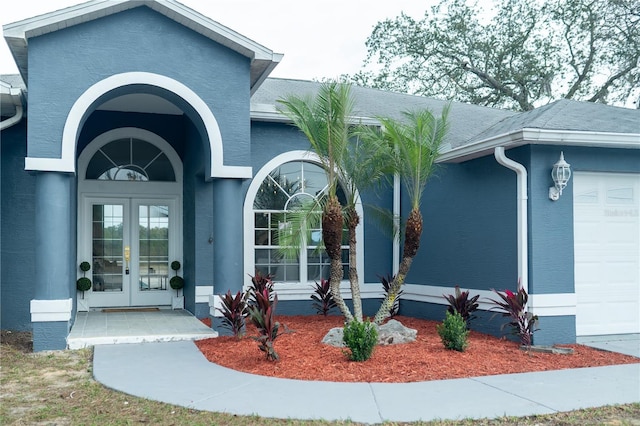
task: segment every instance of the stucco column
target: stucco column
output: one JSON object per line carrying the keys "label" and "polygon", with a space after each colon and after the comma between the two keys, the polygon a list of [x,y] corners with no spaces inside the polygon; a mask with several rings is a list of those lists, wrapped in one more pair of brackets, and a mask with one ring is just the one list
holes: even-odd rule
{"label": "stucco column", "polygon": [[[213,261],[214,265],[213,272],[214,295],[224,295],[229,289],[233,294],[243,290],[243,202],[242,179],[222,178],[213,180]],[[220,332],[221,319],[214,316],[212,327]],[[214,315],[214,307],[212,306],[211,310]]]}
{"label": "stucco column", "polygon": [[74,175],[54,172],[41,172],[36,176],[35,195],[35,203],[36,207],[34,229],[36,245],[35,250],[35,298],[31,302],[31,313],[33,328],[34,350],[66,349],[66,338],[68,334],[73,302],[73,291],[75,280],[75,226],[73,225],[75,204],[72,194],[74,187]]}

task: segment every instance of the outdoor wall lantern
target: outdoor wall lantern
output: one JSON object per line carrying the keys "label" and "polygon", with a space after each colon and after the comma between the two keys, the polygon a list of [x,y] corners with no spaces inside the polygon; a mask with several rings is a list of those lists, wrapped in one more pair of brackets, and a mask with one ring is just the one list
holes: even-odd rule
{"label": "outdoor wall lantern", "polygon": [[571,176],[571,172],[570,165],[565,160],[562,152],[561,152],[559,160],[554,164],[551,173],[552,178],[555,186],[549,188],[549,198],[554,201],[558,200],[562,194],[562,190],[566,187],[569,180]]}

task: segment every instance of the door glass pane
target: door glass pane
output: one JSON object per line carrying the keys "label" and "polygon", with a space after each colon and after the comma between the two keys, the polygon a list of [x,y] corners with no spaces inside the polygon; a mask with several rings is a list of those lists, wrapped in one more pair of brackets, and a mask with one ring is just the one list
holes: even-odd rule
{"label": "door glass pane", "polygon": [[139,291],[153,291],[166,290],[168,285],[169,277],[169,207],[166,205],[139,205]]}
{"label": "door glass pane", "polygon": [[121,292],[123,288],[122,268],[123,264],[123,232],[124,210],[123,205],[93,205],[92,218],[92,246],[93,276],[93,292]]}

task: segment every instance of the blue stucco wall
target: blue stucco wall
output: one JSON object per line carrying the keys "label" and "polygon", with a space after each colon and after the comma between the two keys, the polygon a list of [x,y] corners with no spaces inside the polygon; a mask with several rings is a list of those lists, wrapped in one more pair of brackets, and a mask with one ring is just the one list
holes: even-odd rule
{"label": "blue stucco wall", "polygon": [[70,328],[70,324],[64,320],[59,322],[37,322],[33,324],[33,351],[36,352],[48,350],[63,350],[67,348],[66,338],[69,333]]}
{"label": "blue stucco wall", "polygon": [[[249,60],[242,56],[220,45],[143,6],[65,29],[29,40],[29,91],[30,113],[28,154],[34,157],[56,157],[60,155],[60,139],[67,115],[75,100],[93,84],[115,74],[136,71],[156,73],[172,78],[184,84],[200,96],[212,111],[218,122],[224,143],[226,165],[247,165],[249,156]],[[132,92],[146,92],[160,94],[184,109],[194,122],[200,122],[192,109],[181,98],[140,85],[113,92],[111,96]],[[105,96],[100,102],[106,101],[110,96]]]}
{"label": "blue stucco wall", "polygon": [[35,298],[42,300],[66,299],[75,296],[75,291],[71,291],[76,280],[77,268],[75,264],[76,254],[76,241],[75,237],[76,221],[76,210],[74,201],[76,197],[75,176],[56,172],[41,172],[36,175],[35,196],[36,209],[34,223],[36,241],[35,248]]}
{"label": "blue stucco wall", "polygon": [[564,293],[572,293],[574,289],[573,226],[573,208],[572,191],[563,191],[563,196],[557,201],[550,200],[548,196],[549,187],[554,185],[550,175],[553,164],[559,160],[561,147],[533,146],[531,150],[531,161],[528,166],[529,178],[529,248],[530,255],[529,270],[529,292],[533,294]]}
{"label": "blue stucco wall", "polygon": [[540,317],[537,325],[537,329],[534,333],[533,338],[533,344],[539,345],[550,346],[558,344],[571,344],[576,343],[576,337],[575,316],[571,315],[565,315],[561,316],[548,316]]}
{"label": "blue stucco wall", "polygon": [[[420,249],[405,282],[413,284],[438,285],[452,287],[456,285],[466,288],[483,290],[496,289],[515,289],[517,284],[517,268],[516,173],[500,166],[491,155],[464,163],[442,165],[426,187],[421,210],[423,215],[424,227]],[[403,218],[408,214],[407,200],[403,199]]]}
{"label": "blue stucco wall", "polygon": [[[571,165],[572,171],[595,172],[640,173],[640,149],[634,149],[589,148],[579,147],[570,147],[565,146],[561,147],[566,159]],[[550,148],[536,147],[543,152],[547,152]],[[572,196],[572,187],[571,182],[568,188]]]}
{"label": "blue stucco wall", "polygon": [[[314,301],[310,298],[303,300],[285,300],[279,301],[276,310],[276,315],[318,315],[317,311],[313,306]],[[365,317],[373,317],[377,311],[381,303],[381,299],[368,298],[362,300],[363,313]],[[340,310],[336,307],[331,310],[329,314],[332,315],[341,315]],[[345,301],[352,313],[353,311],[353,305],[350,299],[346,299]]]}
{"label": "blue stucco wall", "polygon": [[196,130],[192,125],[187,125],[185,142],[183,208],[184,230],[183,239],[184,249],[185,297],[186,308],[200,318],[208,317],[208,304],[205,310],[195,302],[195,286],[214,286],[213,279],[214,260],[213,245],[213,186],[211,182],[205,181],[205,171],[204,150],[199,141],[199,136]]}
{"label": "blue stucco wall", "polygon": [[243,290],[244,274],[243,239],[244,234],[242,208],[244,201],[244,195],[241,189],[242,181],[238,179],[214,179],[213,183],[213,249],[215,253],[216,263],[213,272],[213,280],[216,294],[224,294],[229,290],[233,294]]}
{"label": "blue stucco wall", "polygon": [[35,295],[35,261],[34,252],[36,243],[34,230],[35,210],[35,177],[24,171],[24,158],[26,154],[26,124],[24,120],[18,124],[3,131],[0,138],[1,152],[0,158],[2,175],[0,237],[1,242],[0,263],[2,265],[0,279],[0,298],[2,302],[0,324],[3,329],[23,331],[31,330],[30,301]]}

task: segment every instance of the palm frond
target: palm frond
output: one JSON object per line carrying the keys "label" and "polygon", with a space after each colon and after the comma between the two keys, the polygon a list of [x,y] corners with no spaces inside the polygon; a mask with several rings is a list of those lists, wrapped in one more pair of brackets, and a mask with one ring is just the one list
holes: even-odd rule
{"label": "palm frond", "polygon": [[274,218],[279,221],[277,225],[278,232],[276,239],[279,255],[289,259],[296,259],[300,254],[300,248],[306,246],[311,237],[311,233],[321,229],[321,219],[323,208],[323,204],[326,200],[325,196],[317,199],[310,200],[302,204],[295,209],[287,212],[283,216]]}
{"label": "palm frond", "polygon": [[318,155],[327,174],[330,195],[335,195],[344,158],[348,153],[350,139],[352,135],[351,126],[349,119],[353,114],[354,100],[351,94],[349,85],[329,82],[321,85],[315,97],[300,97],[293,95],[278,100],[278,110],[286,116],[306,135],[310,142],[312,150]]}
{"label": "palm frond", "polygon": [[443,109],[441,116],[436,118],[430,110],[407,111],[403,112],[404,121],[387,118],[379,118],[382,126],[381,135],[392,148],[395,155],[393,163],[396,172],[400,175],[410,197],[412,208],[418,208],[421,203],[421,198],[427,182],[436,169],[436,163],[442,143],[449,127],[447,119],[449,110],[449,105]]}
{"label": "palm frond", "polygon": [[[404,219],[393,214],[393,212],[389,210],[375,205],[365,204],[364,209],[367,215],[384,235],[392,240],[397,237],[401,239],[404,226]],[[394,225],[398,222],[398,226]]]}

